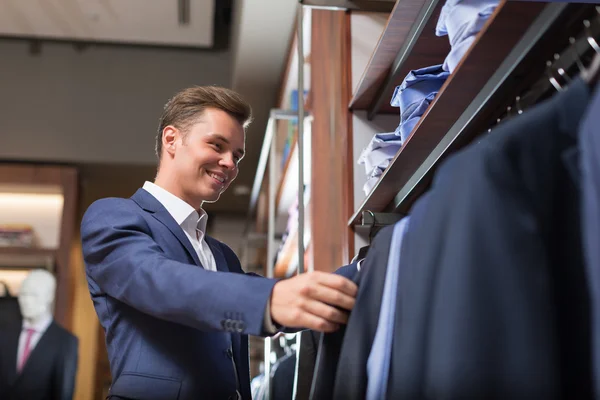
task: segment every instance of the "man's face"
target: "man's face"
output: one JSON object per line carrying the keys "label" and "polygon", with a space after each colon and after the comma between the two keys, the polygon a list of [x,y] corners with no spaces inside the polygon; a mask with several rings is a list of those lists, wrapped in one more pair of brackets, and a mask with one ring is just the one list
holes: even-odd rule
{"label": "man's face", "polygon": [[244,154],[245,140],[245,134],[242,125],[224,111],[212,108],[205,110],[199,122],[192,125],[185,134],[177,133],[174,142],[166,148],[168,154],[164,154],[171,157],[170,163],[174,173],[168,174],[176,181],[174,187],[177,195],[195,207],[199,207],[203,201],[212,202],[216,201],[238,175],[238,164]]}

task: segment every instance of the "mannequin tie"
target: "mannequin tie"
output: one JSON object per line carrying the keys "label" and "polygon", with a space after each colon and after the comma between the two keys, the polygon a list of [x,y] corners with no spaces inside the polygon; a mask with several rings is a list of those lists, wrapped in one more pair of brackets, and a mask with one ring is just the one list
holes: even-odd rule
{"label": "mannequin tie", "polygon": [[27,334],[23,353],[20,364],[19,365],[18,372],[21,372],[30,354],[31,350],[31,343],[33,335],[35,332],[35,330],[31,328],[27,328],[26,331]]}

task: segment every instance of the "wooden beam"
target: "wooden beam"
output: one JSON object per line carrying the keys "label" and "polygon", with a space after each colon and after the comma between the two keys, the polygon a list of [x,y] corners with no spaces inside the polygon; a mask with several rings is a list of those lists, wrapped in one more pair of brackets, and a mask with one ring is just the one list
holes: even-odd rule
{"label": "wooden beam", "polygon": [[351,95],[350,44],[350,15],[342,11],[312,10],[311,59],[311,90],[310,95],[314,119],[312,123],[311,214],[312,235],[311,242],[313,264],[315,270],[332,271],[348,262],[353,251],[353,235],[347,224],[347,218],[351,215],[353,208],[353,189],[352,182],[353,172],[352,143],[350,131],[351,116],[347,106]]}

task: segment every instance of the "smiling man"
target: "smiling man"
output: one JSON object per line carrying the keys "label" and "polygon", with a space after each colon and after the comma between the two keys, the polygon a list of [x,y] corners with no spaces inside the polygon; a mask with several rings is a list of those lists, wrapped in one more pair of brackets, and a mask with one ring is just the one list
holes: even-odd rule
{"label": "smiling man", "polygon": [[160,121],[156,143],[159,164],[155,183],[147,182],[129,199],[109,198],[96,201],[85,213],[81,227],[81,233],[88,285],[95,308],[105,333],[113,381],[110,393],[112,399],[168,400],[175,399],[250,399],[248,343],[247,335],[272,335],[282,328],[307,328],[329,333],[347,322],[348,312],[353,307],[357,288],[354,283],[341,276],[316,272],[278,281],[244,273],[236,256],[229,247],[205,234],[207,215],[202,208],[203,202],[215,202],[237,176],[245,145],[245,130],[251,119],[251,107],[234,91],[217,87],[194,87],[179,92],[166,105]]}

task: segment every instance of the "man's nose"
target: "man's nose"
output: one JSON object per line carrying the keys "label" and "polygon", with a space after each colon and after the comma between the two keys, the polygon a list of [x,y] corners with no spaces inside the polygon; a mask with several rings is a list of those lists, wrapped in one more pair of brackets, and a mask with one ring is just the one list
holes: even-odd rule
{"label": "man's nose", "polygon": [[221,160],[220,164],[228,169],[232,170],[236,167],[236,163],[234,159],[233,155],[225,154],[221,159]]}

